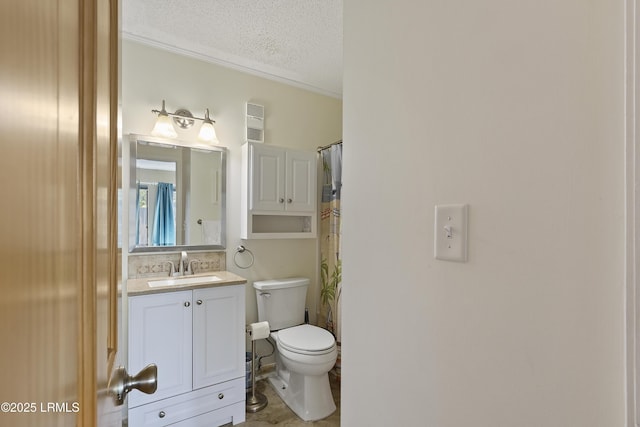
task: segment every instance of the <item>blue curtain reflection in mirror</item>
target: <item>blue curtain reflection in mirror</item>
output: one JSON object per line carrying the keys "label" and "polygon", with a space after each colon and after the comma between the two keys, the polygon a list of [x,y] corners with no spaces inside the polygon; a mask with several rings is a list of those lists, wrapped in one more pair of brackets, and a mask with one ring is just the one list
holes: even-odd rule
{"label": "blue curtain reflection in mirror", "polygon": [[175,246],[176,242],[174,206],[173,196],[174,194],[173,184],[160,182],[158,188],[154,219],[152,238],[153,245],[164,246]]}
{"label": "blue curtain reflection in mirror", "polygon": [[[143,247],[154,246],[153,237],[156,221],[156,214],[158,207],[158,193],[159,183],[152,183],[138,182],[136,188],[135,234],[136,238],[136,246]],[[174,229],[173,236],[176,241],[175,227],[176,219],[176,190],[174,185],[171,191],[171,198],[173,218]],[[160,209],[168,210],[165,205],[161,205]],[[156,244],[156,246],[166,246],[170,244]],[[162,239],[159,241],[165,241],[168,239]]]}

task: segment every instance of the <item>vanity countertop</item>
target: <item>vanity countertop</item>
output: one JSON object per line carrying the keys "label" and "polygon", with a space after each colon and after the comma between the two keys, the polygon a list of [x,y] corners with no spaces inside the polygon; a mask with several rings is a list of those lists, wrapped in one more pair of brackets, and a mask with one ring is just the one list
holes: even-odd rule
{"label": "vanity countertop", "polygon": [[[162,293],[185,290],[209,287],[216,287],[243,284],[247,282],[246,279],[233,273],[226,271],[214,271],[203,273],[187,276],[173,277],[150,277],[127,280],[127,291],[130,296],[157,293]],[[181,280],[191,281],[190,279],[202,278],[214,276],[218,279],[214,281],[205,281],[201,283],[194,283],[174,284],[166,286],[157,286],[153,287],[149,285],[149,282],[174,279],[178,282]]]}

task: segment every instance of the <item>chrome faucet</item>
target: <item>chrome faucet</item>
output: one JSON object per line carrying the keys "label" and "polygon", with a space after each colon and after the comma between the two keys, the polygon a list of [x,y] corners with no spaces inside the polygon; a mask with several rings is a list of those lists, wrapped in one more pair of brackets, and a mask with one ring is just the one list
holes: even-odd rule
{"label": "chrome faucet", "polygon": [[181,275],[185,275],[189,269],[189,265],[187,253],[186,251],[182,251],[181,254],[181,259],[179,263],[179,274]]}
{"label": "chrome faucet", "polygon": [[169,264],[170,271],[169,273],[169,277],[171,277],[175,275],[176,274],[175,267],[174,263],[171,261],[167,261],[165,262]]}
{"label": "chrome faucet", "polygon": [[199,260],[197,259],[190,259],[187,265],[187,270],[186,268],[185,274],[191,275],[195,274],[193,263],[199,263]]}

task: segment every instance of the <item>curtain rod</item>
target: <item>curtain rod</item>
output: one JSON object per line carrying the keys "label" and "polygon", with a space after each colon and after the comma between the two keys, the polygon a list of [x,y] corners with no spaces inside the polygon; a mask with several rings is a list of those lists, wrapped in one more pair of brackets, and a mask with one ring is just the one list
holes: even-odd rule
{"label": "curtain rod", "polygon": [[329,148],[334,145],[342,144],[343,141],[342,140],[338,140],[338,141],[332,143],[324,146],[319,146],[317,149],[318,153],[319,152],[325,149]]}

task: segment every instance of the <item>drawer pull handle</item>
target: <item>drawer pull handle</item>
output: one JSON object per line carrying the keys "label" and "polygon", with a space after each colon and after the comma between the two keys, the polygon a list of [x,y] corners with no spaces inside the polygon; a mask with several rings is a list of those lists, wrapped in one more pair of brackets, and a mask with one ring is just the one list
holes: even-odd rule
{"label": "drawer pull handle", "polygon": [[224,398],[224,394],[223,393],[219,393],[218,396],[219,399],[223,399]]}
{"label": "drawer pull handle", "polygon": [[161,418],[164,418],[166,415],[164,411],[160,411],[158,415],[160,419]]}

